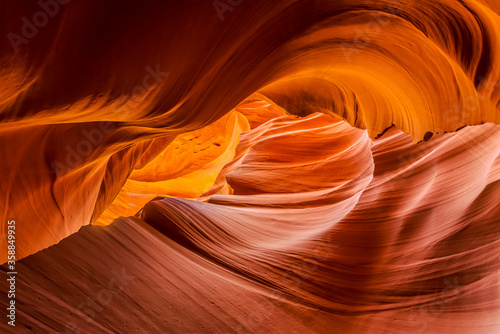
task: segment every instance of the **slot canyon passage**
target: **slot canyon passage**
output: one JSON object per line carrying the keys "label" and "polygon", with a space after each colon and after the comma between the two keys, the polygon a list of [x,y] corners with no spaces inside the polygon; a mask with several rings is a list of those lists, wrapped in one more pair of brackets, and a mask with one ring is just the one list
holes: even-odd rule
{"label": "slot canyon passage", "polygon": [[0,1],[0,213],[2,219],[0,300],[2,333],[407,333],[500,334],[500,0],[342,0],[88,1],[76,0]]}

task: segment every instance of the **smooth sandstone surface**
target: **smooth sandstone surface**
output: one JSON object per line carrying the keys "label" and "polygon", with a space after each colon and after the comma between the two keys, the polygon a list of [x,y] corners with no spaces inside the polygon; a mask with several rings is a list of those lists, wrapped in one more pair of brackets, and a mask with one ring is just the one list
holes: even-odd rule
{"label": "smooth sandstone surface", "polygon": [[[0,321],[0,332],[75,333],[500,333],[500,7],[498,0],[424,1],[234,1],[217,8],[218,1],[108,2],[74,0],[57,6],[58,11],[25,42],[14,45],[4,36],[0,43],[0,223],[5,234],[7,221],[15,219],[18,281],[16,329]],[[0,2],[0,32],[22,34],[23,15],[29,19],[42,8],[37,2]],[[0,263],[7,262],[7,238],[0,238]],[[0,271],[0,290],[8,291],[5,264]],[[5,309],[9,300],[1,297],[0,308]]]}

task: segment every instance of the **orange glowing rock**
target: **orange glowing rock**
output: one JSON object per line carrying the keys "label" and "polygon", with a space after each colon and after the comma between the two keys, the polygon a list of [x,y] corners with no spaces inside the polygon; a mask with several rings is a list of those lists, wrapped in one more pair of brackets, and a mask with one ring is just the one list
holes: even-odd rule
{"label": "orange glowing rock", "polygon": [[116,217],[133,215],[148,202],[157,196],[178,197],[195,199],[199,197],[213,185],[223,166],[232,160],[242,132],[249,130],[249,126],[245,117],[236,111],[228,114],[213,124],[202,129],[177,136],[164,150],[142,168],[134,170],[131,174],[117,197],[96,223],[102,225],[106,225],[112,222]]}

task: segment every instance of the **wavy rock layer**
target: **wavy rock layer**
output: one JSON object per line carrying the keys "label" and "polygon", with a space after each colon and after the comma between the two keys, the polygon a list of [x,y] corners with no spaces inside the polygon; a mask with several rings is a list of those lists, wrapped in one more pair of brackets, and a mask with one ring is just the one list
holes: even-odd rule
{"label": "wavy rock layer", "polygon": [[[463,126],[499,121],[500,101],[498,46],[500,28],[496,6],[474,1],[437,1],[409,2],[356,0],[352,1],[281,1],[270,4],[251,1],[223,10],[209,2],[126,3],[74,2],[58,6],[57,13],[30,38],[13,38],[27,33],[22,16],[30,18],[41,10],[37,2],[9,3],[1,5],[6,13],[1,28],[11,36],[2,40],[2,95],[0,99],[1,139],[3,145],[0,156],[5,165],[2,186],[2,224],[14,217],[21,221],[30,221],[29,231],[22,228],[18,256],[23,257],[57,242],[83,225],[96,222],[120,191],[138,162],[147,163],[144,154],[149,150],[163,151],[173,135],[194,131],[213,123],[249,97],[282,107],[289,113],[304,116],[314,112],[324,112],[363,129],[373,138],[394,124],[417,141],[427,139],[426,134],[452,131]],[[189,22],[189,28],[179,29]]]}
{"label": "wavy rock layer", "polygon": [[[18,270],[27,276],[17,297],[24,310],[19,319],[21,327],[88,332],[163,332],[167,331],[254,332],[360,333],[364,332],[411,333],[467,332],[494,333],[499,329],[500,301],[500,231],[498,227],[500,184],[500,126],[488,125],[472,127],[415,145],[407,135],[394,128],[374,142],[362,131],[327,116],[316,114],[302,119],[281,116],[243,134],[234,158],[224,169],[239,162],[239,168],[225,175],[232,193],[211,196],[207,203],[185,199],[160,197],[144,205],[139,218],[121,218],[108,227],[90,227],[83,229],[60,244],[21,261]],[[284,139],[290,145],[290,151],[275,150]],[[265,177],[283,178],[271,187]],[[466,185],[456,175],[471,175]],[[311,179],[295,177],[298,169]],[[141,310],[132,315],[126,309]],[[298,154],[306,146],[310,150]]]}
{"label": "wavy rock layer", "polygon": [[[58,331],[101,332],[404,333],[496,333],[500,331],[500,124],[499,5],[494,1],[418,1],[314,1],[146,2],[111,3],[84,1],[53,5],[51,17],[34,32],[23,25],[46,7],[36,2],[0,2],[0,30],[8,34],[0,42],[0,179],[2,227],[15,218],[19,281],[18,292],[19,328],[36,332]],[[6,237],[0,240],[1,262],[7,261]],[[2,332],[13,330],[2,321]]]}

